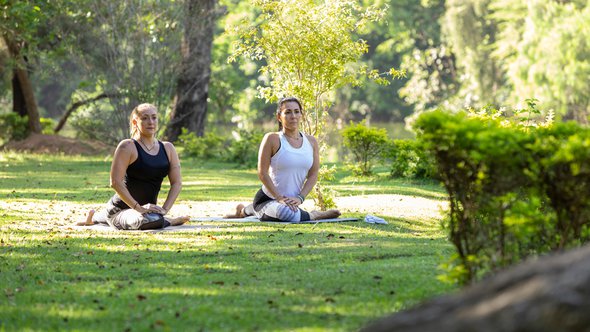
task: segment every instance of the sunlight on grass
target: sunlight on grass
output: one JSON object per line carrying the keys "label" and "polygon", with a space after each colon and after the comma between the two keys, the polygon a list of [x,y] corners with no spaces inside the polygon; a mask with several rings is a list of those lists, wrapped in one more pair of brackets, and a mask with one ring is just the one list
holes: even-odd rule
{"label": "sunlight on grass", "polygon": [[[220,223],[188,223],[196,228],[190,231],[150,233],[109,230],[100,232],[72,229],[68,225],[83,218],[89,208],[101,208],[113,192],[108,186],[108,162],[101,158],[7,154],[0,157],[0,256],[0,280],[4,294],[0,304],[0,330],[187,330],[232,331],[236,330],[343,331],[357,330],[369,321],[455,289],[436,280],[438,265],[452,253],[452,247],[439,227],[442,217],[438,208],[444,197],[443,190],[431,181],[403,181],[380,176],[372,180],[353,179],[342,171],[339,178],[330,185],[343,196],[337,199],[346,215],[363,218],[368,213],[386,218],[388,225],[372,225],[362,222],[311,224]],[[184,189],[174,209],[196,216],[204,214],[204,207],[220,203],[220,207],[236,206],[232,202],[247,202],[260,186],[255,170],[240,170],[223,163],[196,162],[183,162]],[[207,211],[214,215],[225,211]]]}

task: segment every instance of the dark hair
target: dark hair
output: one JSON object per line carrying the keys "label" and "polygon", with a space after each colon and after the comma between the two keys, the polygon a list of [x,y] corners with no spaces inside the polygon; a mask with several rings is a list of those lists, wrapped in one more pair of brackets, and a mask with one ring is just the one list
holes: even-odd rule
{"label": "dark hair", "polygon": [[[283,105],[284,104],[288,102],[296,102],[298,105],[301,111],[303,111],[303,108],[301,103],[298,98],[294,97],[284,97],[286,98],[282,98],[278,101],[277,106],[276,114],[279,114]],[[277,130],[281,131],[283,127],[282,128],[282,124],[279,120],[278,126],[279,124],[279,129]]]}

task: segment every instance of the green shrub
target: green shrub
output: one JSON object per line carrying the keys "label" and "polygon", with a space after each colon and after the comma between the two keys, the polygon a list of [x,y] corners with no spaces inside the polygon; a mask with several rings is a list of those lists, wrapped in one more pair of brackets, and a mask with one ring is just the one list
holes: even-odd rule
{"label": "green shrub", "polygon": [[194,133],[189,131],[184,127],[180,136],[179,137],[179,142],[183,145],[184,149],[183,152],[185,156],[206,159],[214,159],[221,160],[224,156],[224,139],[215,133],[207,132],[203,137],[199,137]]}
{"label": "green shrub", "polygon": [[556,233],[556,242],[551,246],[555,249],[560,249],[576,245],[580,245],[590,240],[588,233],[590,226],[590,201],[587,196],[590,191],[590,130],[572,122],[565,124],[558,124],[550,128],[540,130],[535,144],[537,175],[540,181],[539,185],[549,199],[552,207],[557,212]]}
{"label": "green shrub", "polygon": [[464,113],[453,115],[440,111],[421,114],[416,123],[419,140],[434,158],[437,172],[449,195],[450,209],[443,226],[449,233],[449,238],[457,250],[452,260],[442,266],[447,271],[446,280],[455,279],[462,283],[471,282],[508,265],[516,263],[528,256],[582,245],[590,240],[590,201],[586,198],[590,189],[590,130],[575,123],[562,123],[549,126],[532,123],[528,117],[525,125],[521,120],[511,121],[495,116],[470,116]]}
{"label": "green shrub", "polygon": [[0,115],[0,138],[5,141],[14,140],[21,140],[26,138],[28,134],[28,117],[26,116],[23,117],[18,114],[14,112],[3,114]]}
{"label": "green shrub", "polygon": [[233,133],[233,139],[230,141],[227,153],[227,160],[238,164],[247,168],[255,168],[257,165],[259,147],[264,135],[264,132],[255,130],[251,131],[241,129]]}
{"label": "green shrub", "polygon": [[54,120],[50,118],[42,118],[44,117],[40,118],[40,122],[43,134],[47,134],[49,135],[54,134],[54,131],[53,130],[56,124]]}
{"label": "green shrub", "polygon": [[371,128],[366,126],[364,121],[356,124],[350,123],[350,125],[341,131],[344,141],[343,139],[344,146],[348,148],[351,152],[353,154],[354,164],[349,164],[354,173],[363,176],[367,176],[372,174],[372,167],[387,145],[388,139],[386,129]]}
{"label": "green shrub", "polygon": [[326,183],[335,180],[335,175],[337,170],[335,166],[328,167],[327,165],[322,165],[318,172],[318,181],[314,187],[314,189],[310,192],[309,197],[313,199],[315,204],[320,210],[325,211],[337,207],[335,201],[336,191],[329,187]]}
{"label": "green shrub", "polygon": [[418,141],[409,139],[399,139],[397,140],[392,140],[384,152],[384,158],[390,165],[390,176],[393,177],[416,178],[428,178],[435,177],[435,171],[432,159],[426,153]]}

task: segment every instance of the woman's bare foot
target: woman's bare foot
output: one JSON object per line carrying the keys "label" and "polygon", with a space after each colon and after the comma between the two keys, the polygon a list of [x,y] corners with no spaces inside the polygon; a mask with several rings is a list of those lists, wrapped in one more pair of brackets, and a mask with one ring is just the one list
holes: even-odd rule
{"label": "woman's bare foot", "polygon": [[73,225],[78,226],[89,226],[94,225],[92,218],[95,212],[96,211],[92,209],[90,210],[89,210],[85,221],[77,222]]}
{"label": "woman's bare foot", "polygon": [[172,218],[168,217],[164,218],[169,222],[171,226],[176,226],[181,225],[191,220],[189,216],[180,216],[182,217],[178,217]]}
{"label": "woman's bare foot", "polygon": [[310,216],[311,220],[315,220],[328,219],[337,218],[341,215],[340,211],[335,209],[330,209],[332,210],[322,211],[312,211],[310,212]]}
{"label": "woman's bare foot", "polygon": [[228,214],[223,217],[223,218],[227,219],[232,218],[244,218],[245,216],[244,211],[244,207],[246,207],[242,204],[238,204],[236,207],[236,209],[235,214]]}

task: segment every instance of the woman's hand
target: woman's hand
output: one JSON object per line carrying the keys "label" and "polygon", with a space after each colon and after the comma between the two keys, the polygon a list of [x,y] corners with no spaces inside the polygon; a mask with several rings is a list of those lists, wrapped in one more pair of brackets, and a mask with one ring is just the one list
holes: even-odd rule
{"label": "woman's hand", "polygon": [[278,201],[288,206],[291,210],[295,211],[299,208],[298,207],[302,202],[300,198],[298,197],[290,197],[282,196]]}
{"label": "woman's hand", "polygon": [[[142,206],[137,206],[136,210],[141,213],[158,213],[164,215],[167,213],[166,209],[155,204],[154,204],[149,203]],[[137,209],[140,208],[142,209]]]}

